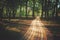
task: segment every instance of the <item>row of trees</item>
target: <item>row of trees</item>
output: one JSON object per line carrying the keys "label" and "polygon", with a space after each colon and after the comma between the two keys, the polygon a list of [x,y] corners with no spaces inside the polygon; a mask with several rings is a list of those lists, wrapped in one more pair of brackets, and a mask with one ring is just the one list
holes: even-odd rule
{"label": "row of trees", "polygon": [[[58,11],[59,8],[57,7],[58,6],[59,0],[55,0],[53,1],[54,0],[50,1],[50,0],[45,0],[44,3],[42,3],[42,8],[43,8],[42,10],[44,10],[42,11],[42,17],[44,13],[43,13],[43,11],[45,12],[45,16],[46,18],[49,18],[49,10],[51,14],[51,17],[54,17],[55,16],[55,17],[58,17],[58,12],[60,12]],[[43,1],[42,2],[43,2]],[[45,3],[45,4],[44,3]]]}
{"label": "row of trees", "polygon": [[[22,17],[23,14],[27,18],[29,16],[29,12],[32,12],[30,13],[30,16],[35,17],[35,15],[38,15],[42,17],[49,18],[51,16],[51,17],[54,17],[55,16],[55,17],[58,17],[58,8],[57,6],[59,2],[58,0],[55,0],[53,1],[53,0],[2,0],[0,1],[1,7],[0,7],[1,11],[0,11],[0,18],[6,17],[10,19],[10,18],[15,18],[17,14],[19,15],[19,17]],[[20,11],[18,12],[18,11]],[[40,15],[40,14],[42,14]],[[19,9],[19,10],[18,9]],[[19,13],[19,14],[18,14]],[[51,14],[51,15],[50,14]],[[50,15],[50,16],[49,16]]]}

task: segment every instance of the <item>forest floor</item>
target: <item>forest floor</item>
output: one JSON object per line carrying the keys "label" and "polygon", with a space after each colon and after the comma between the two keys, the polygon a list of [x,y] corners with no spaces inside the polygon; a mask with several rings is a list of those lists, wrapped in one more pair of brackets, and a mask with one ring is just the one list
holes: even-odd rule
{"label": "forest floor", "polygon": [[[1,21],[0,23],[3,24],[1,28],[0,26],[0,39],[3,40],[23,40],[23,37],[26,32],[30,26],[30,25],[33,20],[28,20],[24,19],[26,20],[18,19],[11,19],[9,22],[7,19],[3,19],[2,23]],[[53,35],[53,39],[56,40],[60,40],[60,24],[54,21],[52,21],[40,20],[44,25],[45,27],[49,29],[52,33]]]}

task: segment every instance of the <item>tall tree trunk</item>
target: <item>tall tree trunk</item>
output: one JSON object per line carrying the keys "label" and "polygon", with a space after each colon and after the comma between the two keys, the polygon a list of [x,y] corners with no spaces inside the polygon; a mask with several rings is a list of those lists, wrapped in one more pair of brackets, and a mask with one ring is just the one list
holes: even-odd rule
{"label": "tall tree trunk", "polygon": [[8,14],[8,18],[10,22],[11,12],[10,8],[9,7]]}
{"label": "tall tree trunk", "polygon": [[3,8],[2,6],[0,13],[0,21],[2,21],[3,15]]}
{"label": "tall tree trunk", "polygon": [[55,10],[55,6],[54,4],[53,9],[52,17],[53,19],[56,11]]}
{"label": "tall tree trunk", "polygon": [[46,11],[47,7],[47,1],[45,0],[45,17],[46,19],[46,14],[47,12],[46,13],[47,9]]}
{"label": "tall tree trunk", "polygon": [[15,18],[16,12],[16,11],[13,7],[13,18]]}
{"label": "tall tree trunk", "polygon": [[26,3],[26,19],[28,16],[27,12],[27,8],[28,4],[27,6],[28,2],[27,0]]}
{"label": "tall tree trunk", "polygon": [[32,15],[34,18],[34,11],[35,5],[35,1],[33,0],[33,11]]}
{"label": "tall tree trunk", "polygon": [[4,2],[5,1],[1,0],[0,3],[0,21],[2,21],[3,16],[3,12],[4,4],[3,6]]}
{"label": "tall tree trunk", "polygon": [[7,7],[6,14],[6,18],[8,18],[8,11],[9,9]]}
{"label": "tall tree trunk", "polygon": [[45,1],[45,9],[46,7],[45,12],[45,17],[47,20],[48,17],[48,13],[49,15],[48,10],[49,7],[48,6],[48,1],[46,0]]}
{"label": "tall tree trunk", "polygon": [[19,15],[21,19],[21,4],[20,6],[20,15]]}
{"label": "tall tree trunk", "polygon": [[41,16],[43,19],[43,2],[42,5],[42,12]]}
{"label": "tall tree trunk", "polygon": [[58,17],[57,6],[59,1],[57,0],[56,1],[56,19]]}

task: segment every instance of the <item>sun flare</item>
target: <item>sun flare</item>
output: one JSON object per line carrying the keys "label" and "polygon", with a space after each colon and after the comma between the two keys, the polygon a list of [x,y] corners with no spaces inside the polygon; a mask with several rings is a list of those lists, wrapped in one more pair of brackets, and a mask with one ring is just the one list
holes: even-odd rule
{"label": "sun flare", "polygon": [[48,29],[44,27],[44,24],[40,21],[42,20],[39,20],[38,16],[36,19],[32,21],[31,25],[27,31],[24,36],[25,38],[25,40],[48,40],[47,35],[51,34],[49,30],[48,32]]}

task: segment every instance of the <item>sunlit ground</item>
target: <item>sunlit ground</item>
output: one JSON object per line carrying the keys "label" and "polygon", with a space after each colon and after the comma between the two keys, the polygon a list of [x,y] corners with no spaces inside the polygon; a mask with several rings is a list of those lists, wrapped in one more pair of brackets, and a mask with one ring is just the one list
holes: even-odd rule
{"label": "sunlit ground", "polygon": [[38,16],[35,20],[33,20],[28,30],[27,31],[24,36],[25,40],[52,40],[52,35],[50,31],[45,27],[44,26],[44,25],[39,18]]}
{"label": "sunlit ground", "polygon": [[6,27],[7,30],[15,31],[16,32],[20,32],[22,30],[17,29],[19,28],[13,27]]}

